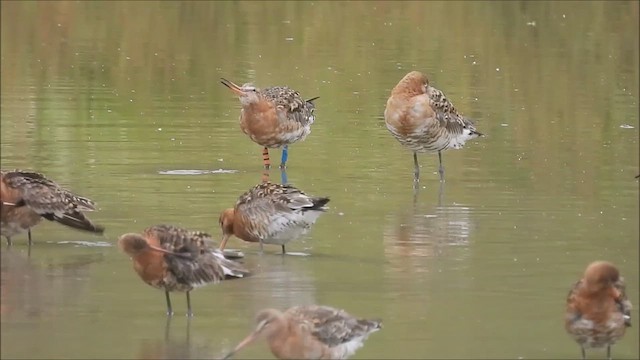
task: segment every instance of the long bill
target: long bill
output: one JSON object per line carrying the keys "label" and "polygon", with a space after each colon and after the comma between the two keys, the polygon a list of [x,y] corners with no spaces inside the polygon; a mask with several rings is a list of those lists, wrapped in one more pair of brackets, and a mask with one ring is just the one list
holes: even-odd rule
{"label": "long bill", "polygon": [[226,79],[222,78],[221,79],[221,83],[227,87],[237,95],[239,96],[243,96],[245,93],[243,89],[242,91],[242,88],[236,84]]}
{"label": "long bill", "polygon": [[224,357],[221,359],[229,359],[239,351],[243,348],[251,343],[257,339],[260,333],[260,329],[256,329],[243,340],[230,352]]}

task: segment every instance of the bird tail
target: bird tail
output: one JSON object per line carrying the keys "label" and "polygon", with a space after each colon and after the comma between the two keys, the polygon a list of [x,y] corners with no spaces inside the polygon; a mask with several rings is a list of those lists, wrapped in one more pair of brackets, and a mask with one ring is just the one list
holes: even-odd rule
{"label": "bird tail", "polygon": [[313,204],[311,207],[304,209],[307,210],[316,210],[323,211],[327,210],[326,204],[330,201],[330,197],[316,197],[311,199]]}
{"label": "bird tail", "polygon": [[231,260],[225,258],[222,252],[216,249],[213,249],[212,252],[215,257],[219,259],[219,263],[222,267],[225,275],[225,279],[242,278],[249,276],[251,274],[243,265],[238,262]]}
{"label": "bird tail", "polygon": [[47,214],[42,216],[51,221],[55,221],[61,224],[75,229],[89,232],[97,234],[103,234],[105,229],[102,225],[95,224],[90,220],[82,213],[78,211],[74,211],[65,213],[61,216],[54,214]]}

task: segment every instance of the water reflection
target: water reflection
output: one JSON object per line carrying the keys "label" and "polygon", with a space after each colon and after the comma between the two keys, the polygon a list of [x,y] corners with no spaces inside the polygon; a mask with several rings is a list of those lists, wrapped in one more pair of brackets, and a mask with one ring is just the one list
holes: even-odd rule
{"label": "water reflection", "polygon": [[[461,205],[441,205],[444,183],[440,182],[438,193],[438,205],[420,203],[419,191],[414,191],[412,207],[404,207],[395,213],[386,216],[386,223],[384,231],[384,253],[390,265],[387,269],[393,277],[403,273],[414,273],[425,272],[429,263],[424,258],[434,258],[442,256],[451,246],[459,246],[468,247],[469,239],[474,227],[470,214],[471,208]],[[466,252],[458,252],[458,256],[465,256]]]}
{"label": "water reflection", "polygon": [[307,265],[309,259],[305,257],[293,256],[286,256],[265,254],[256,258],[249,266],[254,270],[254,275],[244,280],[243,284],[236,283],[243,286],[243,290],[252,295],[249,306],[254,313],[263,308],[272,307],[281,309],[296,305],[313,304],[316,300],[316,290],[314,277],[309,272]]}
{"label": "water reflection", "polygon": [[[286,168],[281,168],[279,169],[280,175],[280,183],[284,185],[289,183],[288,182],[288,177],[287,173]],[[271,181],[270,178],[270,169],[266,169],[262,171],[261,176],[261,182],[267,182]]]}
{"label": "water reflection", "polygon": [[13,250],[4,250],[1,254],[1,278],[2,290],[0,294],[0,301],[3,319],[9,319],[15,316],[26,316],[30,318],[41,318],[50,316],[61,311],[60,303],[65,307],[74,306],[82,297],[87,288],[88,281],[90,278],[92,265],[103,260],[103,254],[84,254],[68,255],[57,261],[52,257],[43,261],[38,258],[35,259]]}
{"label": "water reflection", "polygon": [[178,326],[172,326],[173,318],[167,316],[164,328],[164,338],[152,339],[154,340],[144,339],[140,342],[140,346],[138,358],[141,359],[202,359],[211,357],[212,347],[203,341],[192,344],[191,333],[192,319],[189,317],[185,317],[186,321],[185,329],[182,329]]}

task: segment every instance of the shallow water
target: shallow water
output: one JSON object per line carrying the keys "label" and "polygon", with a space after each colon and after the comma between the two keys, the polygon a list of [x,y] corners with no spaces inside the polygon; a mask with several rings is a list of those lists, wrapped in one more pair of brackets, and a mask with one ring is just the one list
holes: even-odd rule
{"label": "shallow water", "polygon": [[[94,237],[45,222],[32,230],[35,243],[28,257],[26,234],[14,237],[14,247],[1,251],[1,358],[214,358],[220,356],[249,332],[256,310],[314,303],[341,307],[358,316],[383,318],[384,330],[374,334],[353,358],[577,358],[580,350],[563,330],[564,298],[590,260],[607,259],[618,265],[627,282],[637,324],[639,271],[638,140],[638,2],[508,2],[182,2],[178,3],[82,2],[2,2],[1,167],[39,170],[63,185],[97,201],[101,209],[90,217],[107,228],[105,237]],[[306,97],[320,96],[312,132],[306,141],[289,146],[288,181],[311,194],[331,196],[330,208],[303,240],[287,245],[287,250],[311,256],[280,256],[278,246],[268,246],[260,257],[257,246],[232,238],[228,246],[242,251],[255,276],[195,290],[192,295],[195,317],[187,320],[184,294],[173,294],[175,317],[167,322],[163,294],[141,282],[115,244],[118,235],[165,222],[210,232],[219,239],[218,214],[263,177],[261,148],[243,135],[238,126],[239,102],[219,81],[220,77],[261,86],[289,85]],[[413,163],[410,155],[386,131],[382,115],[390,90],[404,74],[414,69],[423,71],[486,136],[443,154],[446,183],[438,183],[437,155],[421,155],[422,179],[418,193],[412,190]],[[612,350],[615,359],[640,358],[637,325]],[[267,345],[259,343],[238,354],[239,358],[271,358]],[[281,182],[280,170],[273,169],[269,178]],[[272,149],[272,161],[277,162],[281,152]],[[589,355],[603,358],[603,350]]]}

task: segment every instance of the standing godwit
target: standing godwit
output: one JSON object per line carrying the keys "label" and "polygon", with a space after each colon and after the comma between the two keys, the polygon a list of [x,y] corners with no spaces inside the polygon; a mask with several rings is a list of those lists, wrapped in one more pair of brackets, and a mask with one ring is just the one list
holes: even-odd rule
{"label": "standing godwit", "polygon": [[42,218],[60,223],[73,228],[99,234],[104,233],[104,227],[94,224],[84,215],[82,211],[94,211],[96,204],[92,200],[74,194],[60,186],[40,173],[18,170],[11,171],[0,171],[0,215],[1,235],[6,237],[8,245],[12,244],[11,237],[26,230],[28,234],[28,244],[32,244],[31,228],[38,224]]}
{"label": "standing godwit", "polygon": [[228,80],[221,78],[221,83],[227,87],[239,97],[242,107],[240,118],[240,125],[243,132],[248,135],[255,142],[263,147],[263,159],[265,168],[270,169],[269,148],[283,147],[280,168],[285,169],[288,157],[288,145],[305,139],[311,131],[311,126],[315,119],[313,101],[320,97],[315,97],[305,101],[297,91],[285,86],[277,86],[264,89],[259,89],[249,83],[239,86]]}
{"label": "standing godwit", "polygon": [[359,349],[370,334],[382,328],[381,320],[358,319],[342,310],[326,306],[310,305],[292,307],[284,312],[274,309],[266,309],[259,312],[256,317],[255,321],[257,325],[254,331],[238,344],[224,359],[228,359],[241,349],[255,340],[262,334],[264,334],[273,355],[280,359],[346,359],[352,355]]}
{"label": "standing godwit", "polygon": [[583,278],[576,283],[570,291],[566,300],[565,329],[581,347],[582,360],[585,360],[585,348],[596,348],[607,347],[607,358],[611,359],[611,346],[624,336],[626,327],[631,326],[631,319],[630,315],[631,305],[625,294],[625,284],[617,269],[613,264],[603,261],[595,261],[588,266],[584,273]]}
{"label": "standing godwit", "polygon": [[223,233],[220,249],[223,250],[230,236],[234,235],[244,241],[260,243],[261,253],[263,249],[263,244],[276,244],[282,246],[282,253],[285,254],[285,244],[292,240],[296,239],[305,233],[323,212],[327,210],[326,204],[330,201],[328,197],[312,197],[307,195],[302,191],[291,185],[278,184],[269,182],[264,182],[255,186],[240,196],[233,208],[224,209],[219,218],[219,223]]}
{"label": "standing godwit", "polygon": [[244,267],[235,261],[227,260],[220,251],[208,245],[212,241],[210,235],[202,232],[192,231],[169,225],[155,225],[144,230],[142,234],[128,233],[121,236],[118,241],[119,247],[133,258],[134,268],[142,280],[153,287],[165,290],[167,309],[167,315],[173,315],[169,292],[175,291],[186,292],[188,310],[187,315],[192,316],[192,311],[189,292],[195,288],[212,283],[218,283],[226,277],[243,277],[249,273]]}
{"label": "standing godwit", "polygon": [[386,125],[391,134],[404,146],[413,151],[414,163],[414,180],[419,182],[419,166],[417,158],[417,152],[438,152],[440,181],[444,181],[444,171],[441,152],[449,148],[458,149],[462,148],[466,141],[483,135],[476,130],[471,120],[461,115],[441,91],[431,86],[426,76],[418,71],[412,71],[406,75],[393,89],[387,102],[384,114]]}

